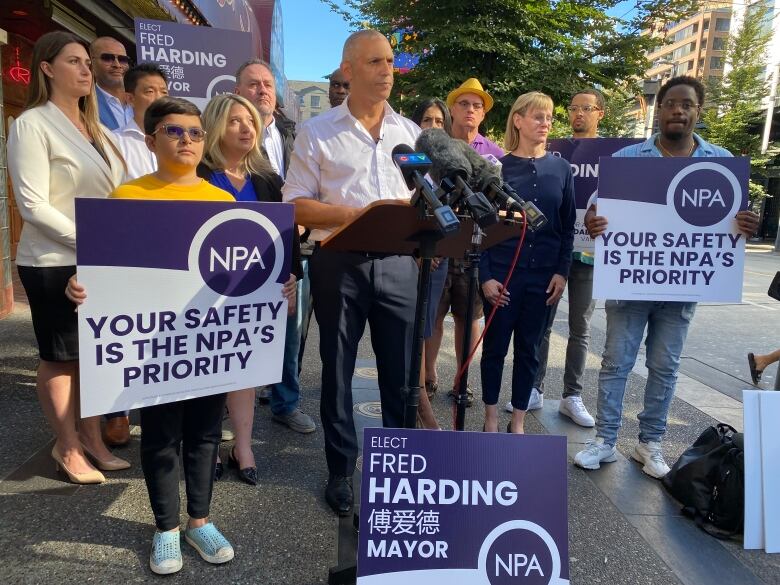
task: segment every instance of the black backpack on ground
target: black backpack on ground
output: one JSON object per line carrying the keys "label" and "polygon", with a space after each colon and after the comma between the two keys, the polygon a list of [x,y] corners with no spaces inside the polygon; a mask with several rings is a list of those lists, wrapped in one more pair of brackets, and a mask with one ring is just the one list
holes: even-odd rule
{"label": "black backpack on ground", "polygon": [[730,426],[721,423],[704,431],[692,446],[685,451],[662,481],[669,493],[683,505],[682,512],[696,521],[697,525],[713,536],[723,540],[742,533],[744,520],[744,444],[743,435]]}

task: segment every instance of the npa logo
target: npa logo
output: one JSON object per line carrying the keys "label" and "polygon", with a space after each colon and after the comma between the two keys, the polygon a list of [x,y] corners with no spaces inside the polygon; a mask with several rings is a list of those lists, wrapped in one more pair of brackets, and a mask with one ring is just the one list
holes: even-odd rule
{"label": "npa logo", "polygon": [[280,234],[272,222],[261,214],[247,209],[237,209],[220,213],[205,223],[195,236],[190,252],[190,269],[198,271],[205,284],[216,293],[231,297],[238,297],[252,293],[266,284],[276,282],[284,261],[284,253]]}
{"label": "npa logo", "polygon": [[712,162],[698,162],[690,165],[679,171],[670,184],[667,194],[667,204],[673,204],[678,216],[690,225],[704,227],[716,225],[728,217],[733,217],[739,209],[743,198],[742,189],[734,173],[723,165]]}
{"label": "npa logo", "polygon": [[479,572],[485,575],[490,585],[511,585],[519,583],[526,585],[568,585],[569,581],[560,577],[561,565],[560,553],[551,535],[539,525],[525,520],[514,520],[497,527],[485,538],[479,557]]}

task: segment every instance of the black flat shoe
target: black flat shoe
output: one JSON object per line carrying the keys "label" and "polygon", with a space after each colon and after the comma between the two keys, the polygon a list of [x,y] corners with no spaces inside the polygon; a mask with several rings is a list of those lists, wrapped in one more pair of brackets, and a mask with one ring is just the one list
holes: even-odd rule
{"label": "black flat shoe", "polygon": [[325,499],[333,511],[340,517],[348,516],[352,512],[353,504],[353,496],[352,479],[344,476],[330,475],[325,492]]}
{"label": "black flat shoe", "polygon": [[215,465],[215,470],[214,479],[215,481],[219,481],[222,477],[224,473],[224,467],[222,463],[223,462],[217,462]]}
{"label": "black flat shoe", "polygon": [[236,469],[238,475],[241,480],[250,485],[257,485],[257,471],[256,467],[239,468],[239,463],[234,454],[234,447],[230,452],[228,460],[228,466]]}
{"label": "black flat shoe", "polygon": [[756,364],[755,359],[755,355],[752,353],[748,353],[747,356],[751,377],[754,385],[758,386],[762,376],[763,370],[758,370]]}

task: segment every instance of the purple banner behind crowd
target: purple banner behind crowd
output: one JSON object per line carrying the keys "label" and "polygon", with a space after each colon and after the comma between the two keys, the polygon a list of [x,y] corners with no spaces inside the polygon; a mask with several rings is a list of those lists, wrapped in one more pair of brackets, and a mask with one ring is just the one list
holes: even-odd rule
{"label": "purple banner behind crowd", "polygon": [[581,252],[592,252],[594,248],[594,243],[585,230],[583,222],[585,212],[595,199],[597,191],[599,175],[599,157],[604,156],[609,156],[626,146],[642,142],[642,139],[628,138],[607,138],[577,139],[569,138],[550,140],[547,146],[548,151],[567,160],[571,165],[574,181],[575,198],[577,211],[575,226],[574,250]]}
{"label": "purple banner behind crowd", "polygon": [[456,432],[436,432],[400,429],[366,428],[364,432],[358,572],[358,585],[473,584],[504,585],[519,582],[529,585],[568,584],[568,542],[566,478],[566,441],[564,437]]}
{"label": "purple banner behind crowd", "polygon": [[202,109],[211,97],[224,93],[232,93],[235,88],[235,73],[240,65],[253,57],[251,33],[144,19],[135,19],[135,31],[137,62],[150,62],[159,65],[167,75],[170,95],[190,99]]}

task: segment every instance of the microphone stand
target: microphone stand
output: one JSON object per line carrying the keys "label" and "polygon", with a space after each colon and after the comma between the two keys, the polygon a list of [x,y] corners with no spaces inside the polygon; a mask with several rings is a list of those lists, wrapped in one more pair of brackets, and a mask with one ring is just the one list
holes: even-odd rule
{"label": "microphone stand", "polygon": [[[484,234],[478,223],[474,220],[471,243],[471,247],[465,252],[465,271],[468,276],[468,288],[463,342],[461,355],[465,364],[472,350],[472,343],[471,326],[474,314],[474,303],[478,288],[478,266],[480,258],[480,248]],[[463,431],[465,426],[465,415],[468,398],[467,390],[469,366],[467,366],[460,377],[456,401],[456,408],[455,431]],[[464,364],[459,364],[458,369],[462,368]]]}

